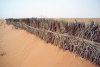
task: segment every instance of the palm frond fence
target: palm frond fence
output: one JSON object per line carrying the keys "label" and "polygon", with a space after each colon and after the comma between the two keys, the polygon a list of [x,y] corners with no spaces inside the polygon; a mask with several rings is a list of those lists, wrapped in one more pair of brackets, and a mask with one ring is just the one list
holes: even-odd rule
{"label": "palm frond fence", "polygon": [[100,23],[95,23],[92,21],[88,24],[87,24],[83,22],[69,22],[71,23],[64,21],[58,21],[53,19],[41,18],[28,18],[20,19],[16,19],[10,18],[12,19],[6,19],[7,23],[7,24],[12,25],[17,29],[23,29],[31,33],[32,34],[33,34],[44,40],[45,42],[53,44],[54,46],[58,46],[58,47],[63,49],[64,50],[68,50],[75,53],[75,55],[77,55],[81,56],[81,57],[91,61],[93,63],[100,66]]}

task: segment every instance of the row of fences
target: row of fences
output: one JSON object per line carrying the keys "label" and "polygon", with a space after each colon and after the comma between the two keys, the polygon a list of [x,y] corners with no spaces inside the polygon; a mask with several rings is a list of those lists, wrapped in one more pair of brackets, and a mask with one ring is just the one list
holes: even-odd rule
{"label": "row of fences", "polygon": [[58,21],[53,19],[39,18],[26,18],[24,19],[6,19],[7,23],[7,24],[11,25],[10,24],[14,25],[14,26],[17,30],[18,28],[23,29],[31,33],[32,34],[33,34],[44,40],[45,42],[53,44],[54,46],[58,46],[60,48],[64,50],[68,50],[72,52],[74,52],[75,56],[79,55],[80,56],[85,59],[89,60],[95,64],[100,66],[100,24],[98,23],[94,23],[92,20],[91,23],[86,25],[85,23],[81,22],[70,22],[70,23],[63,21]]}

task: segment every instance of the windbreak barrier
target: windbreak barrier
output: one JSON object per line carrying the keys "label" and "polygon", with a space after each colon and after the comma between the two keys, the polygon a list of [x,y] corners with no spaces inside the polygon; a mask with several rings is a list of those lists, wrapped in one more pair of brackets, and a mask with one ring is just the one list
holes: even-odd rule
{"label": "windbreak barrier", "polygon": [[23,29],[30,33],[35,35],[44,40],[45,42],[53,44],[54,46],[58,46],[60,48],[64,50],[68,50],[72,52],[74,52],[75,56],[77,55],[81,56],[81,57],[89,60],[95,64],[100,66],[100,23],[95,23],[92,21],[88,24],[87,24],[83,22],[71,22],[59,21],[53,19],[39,18],[29,18],[19,19],[15,19],[11,18],[13,19],[7,19],[6,18],[7,24],[11,25],[12,24],[17,29]]}

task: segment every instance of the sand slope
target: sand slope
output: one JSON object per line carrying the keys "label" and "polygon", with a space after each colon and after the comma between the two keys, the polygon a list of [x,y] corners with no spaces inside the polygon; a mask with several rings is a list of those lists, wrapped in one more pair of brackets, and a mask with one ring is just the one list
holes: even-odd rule
{"label": "sand slope", "polygon": [[87,60],[83,59],[80,57],[78,57],[74,58],[74,54],[68,51],[64,51],[55,46],[54,46],[49,43],[48,44],[44,42],[44,41],[33,35],[23,30],[21,30],[16,29],[11,25],[6,25],[5,23],[1,23],[1,22],[5,22],[5,20],[0,20],[0,67],[98,67]]}

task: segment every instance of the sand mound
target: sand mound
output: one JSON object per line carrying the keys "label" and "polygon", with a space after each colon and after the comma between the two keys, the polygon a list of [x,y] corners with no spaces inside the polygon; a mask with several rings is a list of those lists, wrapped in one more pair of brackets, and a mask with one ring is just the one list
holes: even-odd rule
{"label": "sand mound", "polygon": [[27,32],[23,30],[17,29],[16,29],[11,25],[9,26],[4,23],[6,21],[4,20],[0,20],[0,67],[87,67],[85,66],[92,67],[98,67],[87,60],[83,59],[80,57],[78,57],[74,58],[74,54],[68,51],[63,51],[57,47],[52,45],[49,42],[48,44],[44,42],[44,41],[37,37],[32,34],[30,34]]}

